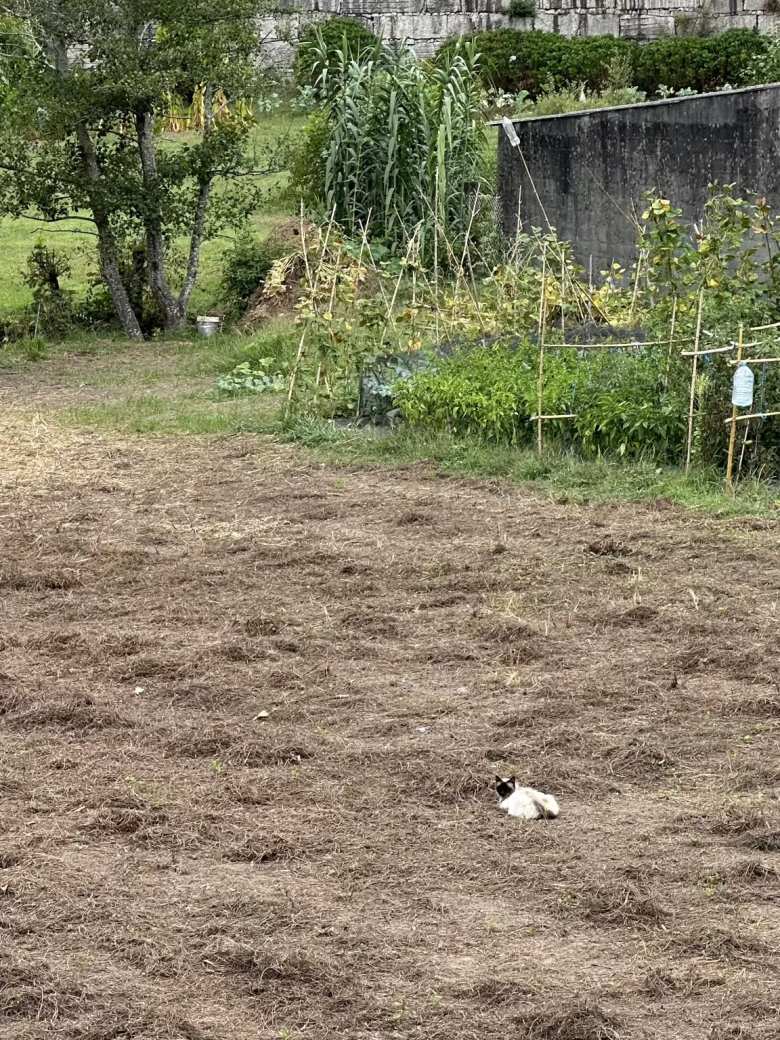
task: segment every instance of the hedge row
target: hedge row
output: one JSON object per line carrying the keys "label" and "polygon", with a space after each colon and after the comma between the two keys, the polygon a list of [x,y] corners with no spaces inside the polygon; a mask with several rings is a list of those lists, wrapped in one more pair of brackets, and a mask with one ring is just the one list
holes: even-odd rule
{"label": "hedge row", "polygon": [[[609,36],[567,37],[548,32],[499,29],[474,34],[466,39],[475,40],[481,57],[481,74],[486,85],[513,93],[525,89],[533,98],[551,83],[557,89],[572,83],[582,83],[594,92],[607,86],[609,64],[619,55],[631,65],[633,85],[650,95],[655,94],[662,85],[677,90],[688,88],[698,92],[718,89],[726,84],[736,86],[745,84],[749,62],[767,51],[770,40],[750,30],[738,29],[707,37],[669,37],[645,44]],[[437,59],[456,48],[462,37],[447,40],[437,52]]]}

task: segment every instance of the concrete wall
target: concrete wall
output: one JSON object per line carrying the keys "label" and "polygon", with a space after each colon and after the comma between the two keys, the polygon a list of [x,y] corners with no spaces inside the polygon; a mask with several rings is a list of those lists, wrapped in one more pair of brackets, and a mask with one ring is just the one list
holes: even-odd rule
{"label": "concrete wall", "polygon": [[615,35],[647,40],[663,35],[725,30],[731,28],[756,28],[766,32],[780,31],[780,15],[764,13],[768,0],[537,0],[537,13],[533,19],[511,19],[506,15],[510,0],[283,0],[280,13],[261,21],[261,55],[264,62],[281,67],[292,64],[295,42],[303,26],[309,22],[339,15],[355,17],[385,39],[407,39],[413,43],[419,56],[428,56],[448,37],[480,30],[509,26],[519,29],[537,29],[569,35]]}
{"label": "concrete wall", "polygon": [[709,182],[736,183],[740,189],[760,192],[780,209],[780,84],[658,102],[515,122],[522,156],[511,146],[504,132],[499,130],[498,185],[503,227],[513,234],[519,213],[524,226],[547,227],[542,208],[562,239],[572,242],[578,260],[587,268],[591,257],[594,271],[607,267],[614,259],[624,264],[635,256],[636,227],[631,218],[641,212],[643,193],[654,188],[692,219],[700,217]]}

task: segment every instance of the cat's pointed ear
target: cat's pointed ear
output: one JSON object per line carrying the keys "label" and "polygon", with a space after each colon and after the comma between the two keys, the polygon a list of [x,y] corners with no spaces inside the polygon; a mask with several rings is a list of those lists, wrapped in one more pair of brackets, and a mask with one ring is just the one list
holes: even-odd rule
{"label": "cat's pointed ear", "polygon": [[495,779],[498,784],[501,784],[505,782],[503,778],[500,776],[496,774]]}
{"label": "cat's pointed ear", "polygon": [[517,783],[517,780],[515,775],[514,774],[509,778],[509,782],[515,785],[516,787]]}

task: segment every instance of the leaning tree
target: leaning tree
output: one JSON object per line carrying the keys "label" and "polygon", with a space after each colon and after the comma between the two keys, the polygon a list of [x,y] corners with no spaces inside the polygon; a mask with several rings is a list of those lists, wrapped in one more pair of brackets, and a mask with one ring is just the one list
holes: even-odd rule
{"label": "leaning tree", "polygon": [[[48,223],[70,219],[89,223],[97,237],[100,272],[124,331],[134,339],[142,336],[139,308],[130,289],[131,266],[124,261],[130,247],[141,241],[145,254],[145,277],[166,329],[181,326],[197,279],[203,243],[252,206],[254,172],[247,161],[248,121],[236,115],[218,118],[214,98],[252,97],[255,87],[256,18],[261,0],[0,0],[0,214],[29,217]],[[195,89],[203,99],[203,118],[198,132],[173,146],[158,134],[160,119],[174,96]],[[184,245],[182,263],[171,260]]]}

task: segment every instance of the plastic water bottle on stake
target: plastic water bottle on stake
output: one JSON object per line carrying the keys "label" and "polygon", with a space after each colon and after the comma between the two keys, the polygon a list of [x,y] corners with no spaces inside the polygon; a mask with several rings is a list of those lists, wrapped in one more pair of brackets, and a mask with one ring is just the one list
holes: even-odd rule
{"label": "plastic water bottle on stake", "polygon": [[520,141],[512,122],[508,117],[504,116],[502,119],[502,126],[511,146],[515,148],[519,147]]}
{"label": "plastic water bottle on stake", "polygon": [[754,373],[745,362],[741,362],[737,367],[733,377],[732,396],[732,404],[736,407],[750,407],[753,403]]}

